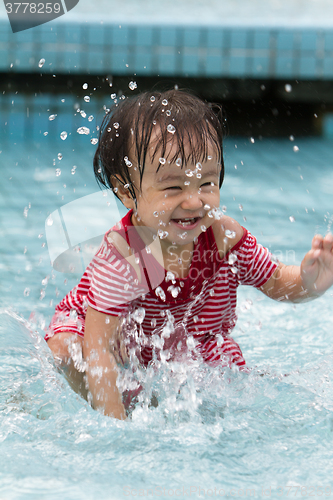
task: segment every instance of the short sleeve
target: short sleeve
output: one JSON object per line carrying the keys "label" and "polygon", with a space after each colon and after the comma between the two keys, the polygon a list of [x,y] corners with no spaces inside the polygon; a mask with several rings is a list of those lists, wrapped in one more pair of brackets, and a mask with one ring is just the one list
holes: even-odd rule
{"label": "short sleeve", "polygon": [[257,243],[256,238],[245,229],[245,233],[242,244],[235,250],[232,250],[233,259],[234,261],[233,265],[236,272],[238,282],[243,285],[250,285],[256,287],[261,287],[269,280],[277,268],[278,264],[268,249]]}
{"label": "short sleeve", "polygon": [[87,296],[87,304],[92,308],[98,311],[106,314],[118,316],[122,312],[136,299],[149,291],[149,289],[143,275],[143,283],[140,284],[134,269],[125,258],[120,258],[116,254],[107,255],[104,251],[104,255],[97,254],[90,265],[91,269],[90,284]]}

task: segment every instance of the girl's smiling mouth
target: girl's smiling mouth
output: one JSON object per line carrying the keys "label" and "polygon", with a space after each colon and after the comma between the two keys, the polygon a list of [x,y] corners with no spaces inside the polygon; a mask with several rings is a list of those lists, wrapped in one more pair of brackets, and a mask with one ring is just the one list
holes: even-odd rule
{"label": "girl's smiling mouth", "polygon": [[201,219],[201,217],[196,217],[192,218],[187,218],[175,219],[171,219],[172,224],[173,223],[181,229],[185,229],[184,228],[188,229],[192,229],[196,227]]}

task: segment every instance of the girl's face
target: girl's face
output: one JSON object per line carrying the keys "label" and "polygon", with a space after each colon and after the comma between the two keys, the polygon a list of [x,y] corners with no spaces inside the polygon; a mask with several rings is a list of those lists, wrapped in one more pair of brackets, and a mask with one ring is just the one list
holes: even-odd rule
{"label": "girl's face", "polygon": [[[207,160],[196,164],[187,163],[183,168],[179,160],[174,163],[168,163],[168,157],[173,158],[172,143],[164,160],[156,155],[154,161],[146,161],[141,189],[136,189],[137,199],[137,207],[132,219],[133,224],[139,226],[145,226],[151,229],[153,233],[158,234],[161,241],[162,250],[167,252],[171,244],[183,248],[193,249],[193,241],[215,221],[211,209],[218,209],[220,202],[219,180],[221,167],[218,161],[216,153],[213,147],[209,148]],[[134,184],[136,188],[140,185],[138,172],[133,171],[132,175]]]}

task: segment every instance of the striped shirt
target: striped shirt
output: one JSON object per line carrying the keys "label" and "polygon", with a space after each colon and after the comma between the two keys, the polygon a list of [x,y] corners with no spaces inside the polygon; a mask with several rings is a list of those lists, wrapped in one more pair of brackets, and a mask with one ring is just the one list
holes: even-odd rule
{"label": "striped shirt", "polygon": [[138,235],[131,221],[131,211],[112,230],[121,233],[135,253],[135,261],[140,269],[140,273],[136,272],[129,259],[125,259],[110,241],[107,232],[98,251],[86,270],[80,282],[58,305],[46,336],[46,340],[56,333],[66,330],[84,336],[84,321],[88,305],[99,312],[123,318],[124,335],[131,337],[129,344],[139,346],[140,359],[145,366],[151,361],[157,348],[161,346],[160,338],[164,341],[163,350],[178,352],[191,350],[196,355],[202,356],[203,360],[212,365],[230,366],[234,364],[240,367],[245,366],[245,360],[237,343],[231,338],[230,334],[236,323],[237,288],[240,284],[262,287],[272,275],[277,267],[269,251],[256,242],[256,240],[245,228],[241,239],[222,259],[219,255],[212,228],[208,228],[206,232],[201,233],[195,246],[188,275],[182,279],[177,279],[163,268],[149,251]]}

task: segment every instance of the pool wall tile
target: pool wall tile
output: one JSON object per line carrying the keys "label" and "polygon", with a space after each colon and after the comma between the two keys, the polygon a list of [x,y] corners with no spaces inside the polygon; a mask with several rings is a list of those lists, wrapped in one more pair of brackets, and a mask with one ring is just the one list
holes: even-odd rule
{"label": "pool wall tile", "polygon": [[206,44],[208,48],[213,47],[222,48],[223,46],[223,37],[224,39],[223,27],[218,29],[207,30],[207,39]]}
{"label": "pool wall tile", "polygon": [[311,31],[305,32],[303,31],[301,35],[301,40],[300,47],[301,51],[314,51],[315,53],[317,46],[318,34],[315,32]]}
{"label": "pool wall tile", "polygon": [[294,61],[293,57],[289,56],[281,56],[277,58],[276,63],[276,75],[283,77],[288,77],[292,78],[294,73],[296,73],[294,71],[293,64],[294,66]]}
{"label": "pool wall tile", "polygon": [[[332,79],[333,40],[333,28],[305,28],[230,26],[173,26],[142,24],[123,25],[106,23],[102,25],[87,20],[84,24],[57,21],[15,34],[11,33],[10,23],[3,19],[0,23],[0,71],[7,72],[13,63],[12,72],[59,72],[104,74],[108,72],[120,75],[124,74],[178,76],[227,77],[272,78]],[[45,58],[46,62],[41,71],[38,67],[39,58]]]}
{"label": "pool wall tile", "polygon": [[237,29],[233,30],[232,29],[230,40],[232,49],[243,49],[248,48],[248,30],[244,30]]}
{"label": "pool wall tile", "polygon": [[153,44],[153,29],[150,27],[139,27],[136,29],[135,38],[135,46],[144,46],[146,47],[151,48]]}
{"label": "pool wall tile", "polygon": [[301,57],[299,61],[299,71],[300,77],[308,78],[312,78],[310,77],[317,72],[317,61],[315,57]]}
{"label": "pool wall tile", "polygon": [[253,35],[253,45],[254,49],[258,49],[260,50],[264,48],[269,48],[270,44],[271,36],[272,36],[271,32],[267,30],[263,30],[259,29],[260,30],[254,30]]}
{"label": "pool wall tile", "polygon": [[162,28],[157,28],[157,29],[159,33],[159,44],[162,46],[176,46],[178,40],[177,33],[178,29],[171,27],[164,28],[166,27],[160,27]]}
{"label": "pool wall tile", "polygon": [[283,30],[277,34],[277,42],[276,46],[278,51],[287,51],[292,49],[293,48],[294,40],[294,34],[293,32],[285,31]]}
{"label": "pool wall tile", "polygon": [[324,46],[325,50],[328,51],[333,51],[333,31],[329,32],[326,32],[324,36],[324,41],[325,39]]}

